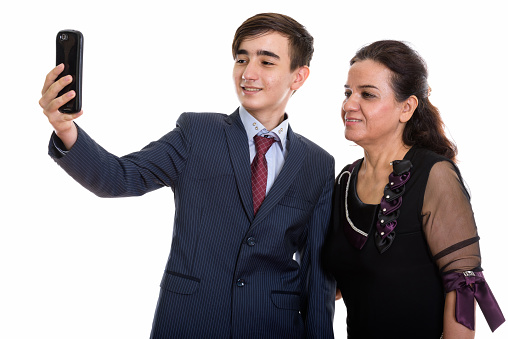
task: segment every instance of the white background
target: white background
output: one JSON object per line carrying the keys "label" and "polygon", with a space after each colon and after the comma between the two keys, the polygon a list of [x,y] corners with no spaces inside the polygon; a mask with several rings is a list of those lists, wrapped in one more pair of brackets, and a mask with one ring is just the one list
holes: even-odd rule
{"label": "white background", "polygon": [[[315,52],[308,81],[290,101],[288,109],[293,129],[318,143],[335,157],[337,172],[346,164],[362,156],[362,149],[345,141],[339,116],[349,60],[360,46],[381,39],[397,39],[411,42],[428,63],[432,91],[431,100],[441,111],[449,134],[459,146],[459,165],[472,193],[472,202],[479,230],[485,275],[502,308],[508,315],[508,295],[506,291],[506,249],[507,245],[506,194],[508,187],[505,170],[508,76],[505,45],[508,26],[502,1],[265,1],[251,2],[229,1],[51,1],[17,1],[2,9],[0,24],[1,46],[0,59],[1,164],[0,245],[0,338],[148,338],[159,291],[159,284],[170,247],[172,234],[173,200],[171,189],[162,189],[140,198],[100,199],[78,185],[47,156],[47,144],[52,130],[38,104],[45,75],[55,64],[55,33],[66,28],[81,30],[85,37],[83,115],[77,122],[100,144],[118,156],[137,150],[172,129],[179,114],[185,111],[212,111],[231,113],[238,106],[231,77],[233,62],[230,47],[235,30],[245,19],[260,12],[280,12],[291,16],[306,26],[315,39]],[[492,335],[478,308],[477,338],[508,338],[508,328],[506,324]],[[345,338],[345,308],[341,300],[336,305],[335,329],[337,338]]]}

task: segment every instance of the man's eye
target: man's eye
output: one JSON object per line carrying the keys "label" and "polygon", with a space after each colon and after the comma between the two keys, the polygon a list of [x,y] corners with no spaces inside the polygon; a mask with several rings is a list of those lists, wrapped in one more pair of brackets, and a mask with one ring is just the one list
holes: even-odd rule
{"label": "man's eye", "polygon": [[345,91],[344,95],[345,95],[346,98],[349,98],[351,95],[351,91]]}
{"label": "man's eye", "polygon": [[246,60],[242,59],[237,59],[236,62],[237,63],[241,64],[246,63]]}
{"label": "man's eye", "polygon": [[262,63],[265,65],[274,65],[274,64],[268,61],[263,61]]}

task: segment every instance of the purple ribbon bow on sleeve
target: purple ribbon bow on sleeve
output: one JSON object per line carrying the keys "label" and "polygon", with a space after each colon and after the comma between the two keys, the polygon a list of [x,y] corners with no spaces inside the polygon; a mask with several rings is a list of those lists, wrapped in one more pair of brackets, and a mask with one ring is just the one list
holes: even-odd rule
{"label": "purple ribbon bow on sleeve", "polygon": [[455,315],[457,321],[468,328],[474,331],[474,299],[476,299],[487,321],[492,332],[494,332],[505,320],[501,310],[497,302],[484,277],[482,272],[466,271],[462,273],[453,272],[445,275],[443,278],[444,285],[446,292],[457,291]]}

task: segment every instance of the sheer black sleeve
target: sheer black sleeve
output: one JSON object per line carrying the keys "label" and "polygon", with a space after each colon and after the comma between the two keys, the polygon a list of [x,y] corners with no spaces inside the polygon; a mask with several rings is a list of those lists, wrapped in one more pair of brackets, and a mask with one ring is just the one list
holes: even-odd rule
{"label": "sheer black sleeve", "polygon": [[477,229],[468,193],[454,165],[447,161],[443,161],[435,164],[430,172],[425,192],[422,210],[423,228],[433,257],[442,274],[450,272],[481,271],[481,259]]}
{"label": "sheer black sleeve", "polygon": [[422,208],[423,228],[432,255],[442,275],[445,292],[456,291],[455,317],[458,322],[472,330],[475,328],[474,298],[477,301],[492,331],[498,328],[505,320],[500,308],[484,277],[481,266],[481,259],[478,234],[468,193],[455,166],[449,162],[443,161],[435,164],[430,172],[426,188]]}

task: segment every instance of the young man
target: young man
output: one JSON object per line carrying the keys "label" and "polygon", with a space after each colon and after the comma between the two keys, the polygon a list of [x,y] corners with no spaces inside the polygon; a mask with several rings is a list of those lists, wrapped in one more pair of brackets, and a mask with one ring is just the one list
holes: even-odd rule
{"label": "young man", "polygon": [[63,68],[59,65],[47,75],[40,104],[55,130],[49,145],[50,154],[63,169],[87,189],[102,197],[136,196],[167,185],[174,190],[176,214],[171,251],[161,283],[161,289],[150,338],[332,338],[335,285],[321,270],[320,251],[331,214],[331,196],[335,174],[333,158],[319,147],[290,129],[285,111],[286,104],[293,93],[303,85],[309,74],[309,65],[313,51],[313,39],[302,25],[291,18],[280,14],[267,13],[257,15],[247,20],[238,28],[233,42],[234,68],[233,76],[241,106],[231,115],[212,113],[185,113],[180,116],[175,129],[138,152],[119,158],[105,151],[72,121],[83,113],[68,115],[59,113],[58,108],[73,97],[73,92],[57,98],[57,93],[71,80],[66,78],[54,81]]}

